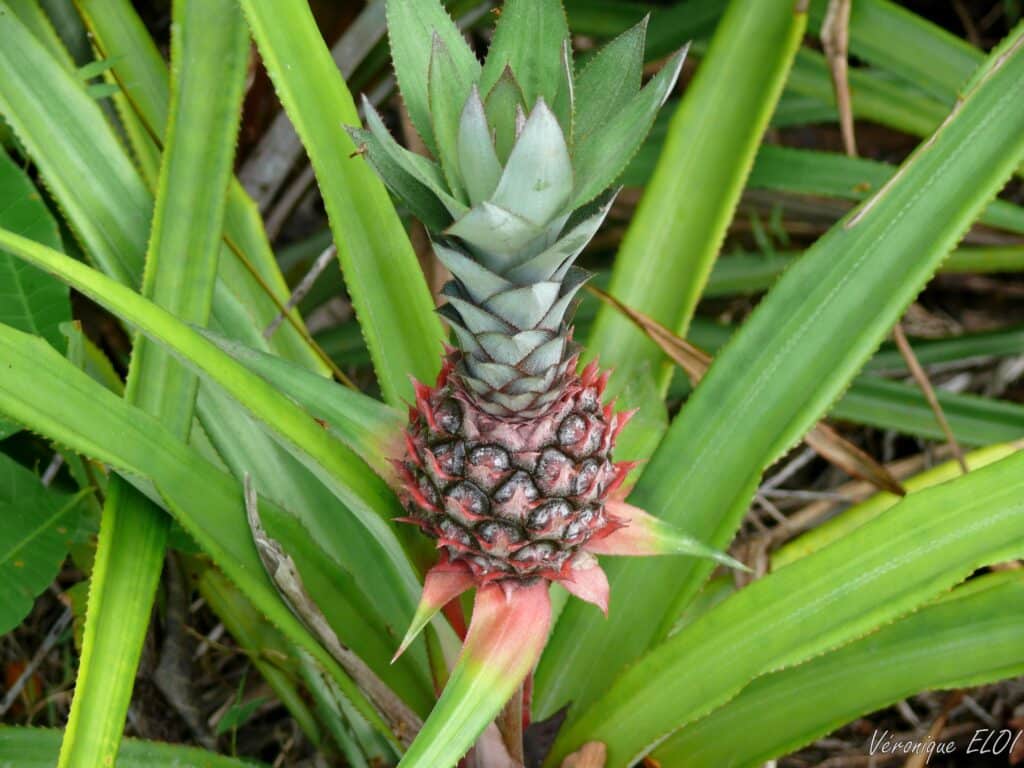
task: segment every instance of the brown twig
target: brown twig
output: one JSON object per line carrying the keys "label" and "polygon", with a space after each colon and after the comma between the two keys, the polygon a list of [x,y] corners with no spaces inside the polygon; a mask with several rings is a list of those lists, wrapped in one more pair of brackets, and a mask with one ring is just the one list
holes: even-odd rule
{"label": "brown twig", "polygon": [[899,350],[916,382],[921,389],[963,473],[969,472],[969,468],[965,459],[963,451],[956,438],[947,420],[926,372],[920,364],[909,343],[901,324],[897,323],[893,328],[893,336]]}
{"label": "brown twig", "polygon": [[839,113],[840,127],[846,153],[852,156],[857,154],[855,135],[853,124],[852,105],[848,83],[848,55],[849,23],[852,0],[829,0],[825,17],[821,29],[821,42],[829,64],[835,91],[837,109]]}
{"label": "brown twig", "polygon": [[[859,448],[846,440],[833,429],[820,422],[805,435],[805,442],[829,462],[834,464],[848,474],[865,479],[881,489],[901,495],[906,494],[901,484],[878,462]],[[709,354],[681,338],[649,316],[631,308],[606,292],[593,286],[587,286],[588,290],[600,299],[620,311],[654,341],[671,360],[681,367],[695,386],[702,379],[710,366],[712,358]]]}

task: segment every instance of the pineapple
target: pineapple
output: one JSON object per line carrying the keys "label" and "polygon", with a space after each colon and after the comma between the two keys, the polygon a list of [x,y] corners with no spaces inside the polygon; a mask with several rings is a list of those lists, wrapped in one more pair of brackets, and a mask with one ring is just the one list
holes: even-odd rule
{"label": "pineapple", "polygon": [[[627,31],[575,73],[564,13],[556,0],[510,0],[504,6],[486,62],[481,65],[436,1],[390,0],[388,24],[398,83],[413,123],[435,160],[405,150],[392,138],[373,107],[364,100],[367,128],[349,130],[387,186],[429,230],[436,255],[453,276],[442,292],[447,302],[440,310],[458,338],[458,348],[446,350],[441,373],[433,386],[416,383],[403,455],[394,459],[409,522],[437,541],[441,561],[427,575],[423,600],[399,653],[435,612],[467,588],[478,587],[478,601],[492,589],[502,589],[506,598],[547,602],[546,583],[557,580],[573,593],[607,611],[608,583],[593,554],[714,553],[622,501],[623,482],[632,465],[611,461],[615,438],[630,417],[602,402],[607,377],[592,363],[578,373],[579,350],[572,340],[571,318],[577,294],[588,275],[573,264],[601,225],[615,193],[607,190],[638,148],[679,75],[686,50],[677,53],[647,85],[640,88],[646,21]],[[530,631],[546,633],[546,618]]]}

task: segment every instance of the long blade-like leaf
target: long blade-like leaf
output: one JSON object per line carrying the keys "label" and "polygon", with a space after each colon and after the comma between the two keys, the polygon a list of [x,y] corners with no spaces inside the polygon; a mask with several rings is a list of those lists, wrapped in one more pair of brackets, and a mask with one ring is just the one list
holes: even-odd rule
{"label": "long blade-like leaf", "polygon": [[[209,318],[215,281],[227,183],[231,172],[247,57],[245,26],[233,0],[176,0],[172,44],[173,78],[167,149],[163,157],[143,289],[152,300],[188,322],[204,325]],[[117,753],[157,584],[163,565],[168,520],[160,509],[121,478],[114,478],[108,486],[88,601],[81,662],[59,766],[91,766],[112,761]],[[160,419],[177,438],[189,439],[199,379],[152,341],[139,336],[134,347],[125,398]],[[212,78],[217,78],[222,87],[208,88]]]}
{"label": "long blade-like leaf", "polygon": [[339,123],[358,126],[360,122],[351,96],[320,35],[310,10],[304,5],[293,5],[283,15],[276,0],[244,0],[240,1],[276,89],[311,158],[323,196],[349,292],[369,348],[385,400],[394,406],[413,399],[409,376],[432,382],[440,364],[442,329],[433,311],[433,302],[412,248],[386,191],[362,157],[353,157],[356,147]]}
{"label": "long blade-like leaf", "polygon": [[[717,28],[711,46],[672,121],[658,167],[624,239],[613,270],[609,292],[622,301],[683,335],[724,235],[761,138],[781,89],[806,23],[806,15],[796,10],[791,0],[773,0],[752,6],[741,1],[733,2]],[[627,382],[645,367],[657,368],[660,385],[666,386],[668,369],[657,346],[610,307],[600,311],[589,341],[589,353],[614,370],[613,381]]]}
{"label": "long blade-like leaf", "polygon": [[194,330],[183,324],[164,310],[96,271],[57,253],[0,229],[0,247],[46,269],[106,306],[147,335],[165,345],[206,380],[221,387],[263,424],[273,437],[327,485],[361,522],[366,544],[376,549],[379,563],[387,568],[388,582],[398,598],[408,598],[410,616],[418,584],[390,523],[391,518],[400,515],[400,507],[395,496],[353,451],[335,439],[307,414],[280,394],[263,379],[250,372]]}
{"label": "long blade-like leaf", "polygon": [[[824,236],[784,275],[720,355],[669,430],[629,500],[719,549],[726,545],[741,520],[763,469],[797,441],[837,398],[986,203],[1007,180],[1024,153],[1024,30],[1020,28],[992,56],[945,125],[913,154],[888,185]],[[538,672],[538,697],[547,713],[569,699],[584,703],[608,685],[621,665],[639,656],[657,637],[663,637],[709,572],[702,562],[635,561],[608,564],[615,624],[602,624],[570,603],[562,617],[566,630],[557,627]],[[591,661],[600,653],[606,662],[595,668]],[[666,583],[674,585],[670,595],[663,594]]]}
{"label": "long blade-like leaf", "polygon": [[[8,414],[61,445],[112,466],[123,477],[130,479],[147,497],[162,503],[211,559],[290,640],[310,653],[336,680],[356,707],[385,738],[397,744],[392,732],[323,647],[283,603],[264,571],[246,522],[241,485],[170,434],[160,422],[98,385],[39,339],[0,325],[0,352],[5,362],[0,379],[0,413]],[[265,498],[260,499],[260,518],[270,535],[299,560],[308,560],[304,553],[317,548],[293,517]],[[326,606],[341,602],[340,571],[335,567],[325,589],[316,589],[308,571],[302,571],[311,590]],[[347,639],[346,625],[335,627],[343,640]],[[202,507],[196,508],[197,489],[201,489]],[[387,662],[376,670],[386,676]],[[106,438],[111,433],[119,436],[115,442]],[[358,617],[360,609],[348,613]]]}
{"label": "long blade-like leaf", "polygon": [[[131,115],[122,114],[127,125],[135,117],[140,130],[128,133],[137,154],[144,154],[155,141],[164,142],[170,99],[170,86],[166,63],[129,0],[82,0],[77,4],[94,43],[112,65],[111,71],[128,102]],[[256,206],[236,180],[231,179],[224,225],[225,241],[230,244],[222,250],[220,262],[221,276],[237,298],[238,314],[255,333],[248,343],[264,342],[258,330],[266,327],[278,313],[278,305],[269,294],[281,302],[287,301],[288,290],[271,250]],[[269,347],[280,355],[324,374],[326,368],[298,331],[288,323],[284,323],[269,341]],[[256,280],[239,261],[236,249],[253,267],[260,277]],[[299,314],[293,311],[292,319],[301,324]],[[229,326],[225,329],[236,335],[239,330]]]}
{"label": "long blade-like leaf", "polygon": [[706,718],[688,726],[655,751],[654,757],[663,766],[685,765],[694,768],[752,768],[812,741],[842,724],[925,689],[950,689],[981,685],[1024,673],[1024,581],[1019,572],[984,576],[957,589],[937,603],[844,648],[788,670],[777,672],[755,681],[735,699]]}
{"label": "long blade-like leaf", "polygon": [[[254,761],[222,756],[215,753],[191,747],[129,739],[122,744],[117,756],[117,768],[260,768],[263,764]],[[63,732],[53,729],[0,726],[0,765],[21,768],[51,768],[57,758]]]}
{"label": "long blade-like leaf", "polygon": [[586,741],[598,738],[609,745],[609,767],[627,766],[683,725],[700,717],[732,697],[751,680],[766,673],[797,664],[857,638],[932,599],[971,574],[977,567],[1024,555],[1024,453],[1019,453],[951,482],[909,496],[890,511],[840,541],[751,584],[660,645],[623,673],[599,700],[575,717],[557,741],[548,764],[553,764]]}

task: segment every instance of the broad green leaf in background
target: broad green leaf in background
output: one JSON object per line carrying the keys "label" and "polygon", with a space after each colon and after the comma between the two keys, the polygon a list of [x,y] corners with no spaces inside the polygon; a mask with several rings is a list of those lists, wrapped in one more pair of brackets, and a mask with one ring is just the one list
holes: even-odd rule
{"label": "broad green leaf in background", "polygon": [[[385,0],[389,43],[396,76],[412,122],[423,141],[436,157],[438,147],[434,133],[429,104],[428,84],[424,74],[428,72],[433,50],[433,35],[437,37],[447,49],[452,58],[452,64],[461,74],[461,80],[468,83],[476,81],[480,70],[480,64],[455,24],[439,3],[414,0]],[[347,112],[333,111],[334,116],[341,115],[346,124],[359,125],[358,119],[353,117],[354,109],[350,107]],[[432,30],[432,35],[423,35],[423,29]],[[312,40],[319,47],[318,36]]]}
{"label": "broad green leaf in background", "polygon": [[[657,170],[624,239],[613,270],[609,292],[622,301],[685,336],[686,328],[740,195],[744,181],[800,40],[807,20],[788,0],[773,0],[751,7],[741,0],[734,0],[720,23],[711,46],[674,117]],[[595,623],[574,600],[560,619],[539,668],[536,707],[548,715],[568,699],[580,695],[580,685],[598,691],[615,672],[615,664],[603,665],[598,674],[573,669],[568,658],[592,658],[602,640],[578,657],[572,648],[581,640],[575,622]],[[586,352],[614,371],[612,388],[622,390],[629,381],[655,376],[659,393],[669,382],[662,374],[663,353],[626,319],[607,306],[600,308]],[[650,456],[662,432],[650,429],[644,437],[619,446],[619,458]],[[647,398],[623,404],[641,408],[641,417],[661,398]],[[636,395],[651,388],[642,386],[626,394]],[[622,440],[630,441],[628,426]]]}
{"label": "broad green leaf in background", "polygon": [[[204,325],[209,319],[216,276],[226,189],[232,165],[248,50],[244,23],[233,0],[175,0],[172,42],[173,79],[166,151],[163,156],[142,290],[146,296],[184,321]],[[168,518],[156,505],[119,477],[109,483],[91,582],[79,672],[59,765],[88,767],[113,761],[118,750],[155,592],[163,564]],[[128,401],[160,419],[176,437],[188,441],[199,380],[153,341],[140,337],[135,340],[125,395]],[[217,89],[208,87],[214,77],[221,84]]]}
{"label": "broad green leaf in background", "polygon": [[[669,430],[631,496],[630,502],[666,519],[714,547],[726,546],[742,518],[763,470],[789,448],[825,413],[987,202],[1000,189],[1024,155],[1024,27],[1020,27],[992,55],[944,126],[915,152],[887,185],[822,237],[781,278],[718,357]],[[702,562],[644,560],[612,562],[608,566],[614,621],[606,624],[569,603],[538,670],[536,699],[543,716],[570,699],[582,707],[609,684],[618,670],[664,636],[710,571]],[[600,654],[605,662],[596,668],[591,661]]]}
{"label": "broad green leaf in background", "polygon": [[[22,27],[7,15],[0,18],[6,44],[0,54],[0,109],[26,137],[45,181],[94,263],[123,283],[134,286],[140,282],[153,201],[118,140],[91,99],[82,94],[80,81],[56,65]],[[378,594],[377,609],[392,626],[402,626],[411,614],[416,598],[411,585],[382,590],[378,585],[394,581],[392,559],[381,554],[365,530],[303,466],[250,421],[245,414],[203,387],[198,402],[199,415],[215,446],[238,479],[248,471],[259,489],[296,514],[336,558],[352,568],[366,594]],[[113,71],[137,105],[149,104],[142,114],[163,119],[167,113],[166,101],[153,96],[167,91],[167,73],[153,44],[130,4],[122,0],[89,0],[83,5],[94,38],[116,62]],[[276,309],[248,277],[231,253],[222,251],[210,325],[219,332],[256,349],[269,349],[260,329],[272,319]],[[277,271],[254,207],[237,184],[230,184],[226,228],[258,267],[266,260],[271,271]],[[310,359],[283,342],[282,328],[272,340],[273,351],[304,364]],[[422,648],[414,648],[408,659],[420,663],[419,686],[430,691],[429,672]],[[238,235],[231,224],[237,216],[244,225]],[[246,246],[249,241],[261,240],[262,248]],[[162,123],[152,130],[163,133]],[[135,83],[147,84],[136,91]]]}
{"label": "broad green leaf in background", "polygon": [[[0,322],[43,337],[57,349],[62,349],[67,345],[59,330],[60,323],[69,321],[71,313],[68,289],[60,281],[8,254],[0,252]],[[0,150],[0,226],[59,250],[63,249],[57,225],[33,184],[6,153]]]}
{"label": "broad green leaf in background", "polygon": [[[385,189],[361,156],[352,156],[357,148],[339,124],[361,125],[354,102],[318,30],[310,10],[305,5],[291,7],[284,16],[274,0],[241,0],[249,25],[280,98],[308,152],[322,192],[349,293],[369,349],[385,401],[397,407],[413,398],[410,376],[432,383],[440,366],[442,331],[431,297],[408,238]],[[408,94],[411,115],[413,102]]]}
{"label": "broad green leaf in background", "polygon": [[[262,768],[265,764],[254,761],[221,756],[215,753],[191,747],[127,739],[118,750],[116,765],[120,768]],[[0,768],[51,768],[56,760],[62,737],[62,732],[54,729],[0,726]]]}
{"label": "broad green leaf in background", "polygon": [[837,542],[749,585],[652,650],[615,680],[595,703],[569,718],[546,764],[558,766],[560,759],[589,740],[599,739],[609,746],[609,768],[626,768],[679,728],[725,703],[756,677],[794,665],[849,642],[931,600],[982,566],[1022,556],[1024,547],[1024,453],[1019,453],[945,484],[910,495],[891,510]]}
{"label": "broad green leaf in background", "polygon": [[[683,335],[730,221],[757,148],[802,37],[807,18],[788,0],[771,0],[753,6],[739,0],[731,3],[673,119],[657,168],[623,240],[608,290],[618,299]],[[656,346],[610,306],[600,309],[586,352],[614,370],[613,381],[627,382],[645,367],[657,370],[660,388],[667,386],[665,359]]]}
{"label": "broad green leaf in background", "polygon": [[[890,509],[899,501],[898,497],[886,492],[880,492],[865,501],[850,507],[788,543],[771,554],[771,570],[774,571],[789,563],[814,552],[839,539]],[[952,459],[904,481],[903,486],[911,493],[949,481],[963,473],[958,461]],[[1011,455],[1021,448],[1020,443],[994,445],[966,454],[964,458],[970,470],[974,470]]]}
{"label": "broad green leaf in background", "polygon": [[[288,297],[288,290],[269,245],[257,208],[239,183],[233,178],[229,186],[224,228],[226,247],[222,249],[219,266],[222,278],[236,298],[236,315],[253,334],[246,343],[267,345],[278,354],[322,373],[326,372],[324,365],[298,331],[288,323],[282,323],[268,344],[259,333],[277,315],[278,307],[270,293],[283,303]],[[132,147],[141,155],[153,144],[152,136],[163,142],[169,108],[170,90],[166,63],[129,0],[83,0],[77,3],[94,42],[113,66],[111,70],[143,128]],[[236,249],[258,273],[258,279],[251,275],[236,253]],[[227,304],[228,296],[219,296],[214,304]],[[234,335],[239,333],[239,328],[225,323]],[[292,318],[301,324],[299,313],[293,311]],[[221,314],[227,315],[227,307],[220,307]]]}
{"label": "broad green leaf in background", "polygon": [[752,768],[794,750],[857,718],[923,690],[960,688],[980,685],[1024,674],[1024,659],[1019,651],[1024,643],[1024,577],[1019,572],[988,575],[974,580],[914,614],[852,644],[791,669],[776,672],[754,681],[737,697],[707,717],[684,728],[655,751],[654,758],[665,766],[684,765],[695,768]]}
{"label": "broad green leaf in background", "polygon": [[[79,371],[39,339],[0,325],[0,352],[7,364],[0,379],[0,413],[11,415],[35,431],[79,453],[110,465],[150,497],[166,506],[190,536],[283,634],[318,660],[364,716],[386,739],[398,744],[388,727],[321,645],[283,603],[265,573],[246,523],[241,485],[171,435],[163,425],[148,414],[127,404]],[[300,561],[306,550],[317,547],[293,518],[267,499],[260,498],[260,516],[269,534]],[[202,509],[195,509],[196,489],[201,489]],[[104,439],[107,434],[118,434],[118,441]],[[338,627],[339,637],[346,638],[345,627]],[[317,595],[323,604],[329,604],[329,597]]]}
{"label": "broad green leaf in background", "polygon": [[0,595],[0,636],[18,625],[30,611],[35,599],[53,581],[68,551],[69,545],[77,530],[82,493],[74,496],[58,493],[43,486],[38,476],[0,453],[0,581],[3,585]]}
{"label": "broad green leaf in background", "polygon": [[96,271],[44,247],[0,229],[0,245],[36,264],[45,263],[47,268],[113,311],[126,321],[167,346],[207,382],[220,386],[266,428],[276,441],[290,452],[321,480],[355,516],[366,547],[371,547],[382,577],[376,588],[406,606],[405,621],[412,615],[420,585],[397,539],[391,521],[402,509],[393,493],[354,452],[337,440],[306,413],[286,399],[263,379],[247,370],[194,330],[183,324],[164,310]]}

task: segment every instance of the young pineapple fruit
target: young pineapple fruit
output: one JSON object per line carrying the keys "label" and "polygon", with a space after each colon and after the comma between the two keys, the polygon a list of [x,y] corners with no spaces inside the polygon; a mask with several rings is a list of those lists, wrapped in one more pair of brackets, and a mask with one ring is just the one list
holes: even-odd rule
{"label": "young pineapple fruit", "polygon": [[429,229],[436,255],[454,277],[442,290],[447,302],[440,310],[458,338],[459,348],[446,350],[441,373],[433,387],[417,383],[403,455],[395,460],[409,521],[437,540],[442,560],[428,575],[422,604],[403,648],[434,612],[466,588],[500,586],[508,600],[520,595],[547,603],[546,581],[557,580],[576,595],[607,609],[608,583],[592,553],[625,554],[689,553],[715,556],[702,546],[622,501],[618,492],[631,465],[611,461],[615,438],[629,417],[601,401],[607,377],[592,364],[577,373],[578,351],[572,340],[571,313],[587,274],[573,263],[601,225],[615,192],[605,192],[637,150],[679,75],[686,51],[678,52],[644,88],[640,88],[646,21],[623,34],[575,71],[563,9],[557,0],[510,0],[504,4],[487,58],[482,66],[435,0],[388,2],[389,31],[397,78],[413,124],[436,161],[398,146],[371,105],[363,100],[368,129],[350,131],[388,187]]}

